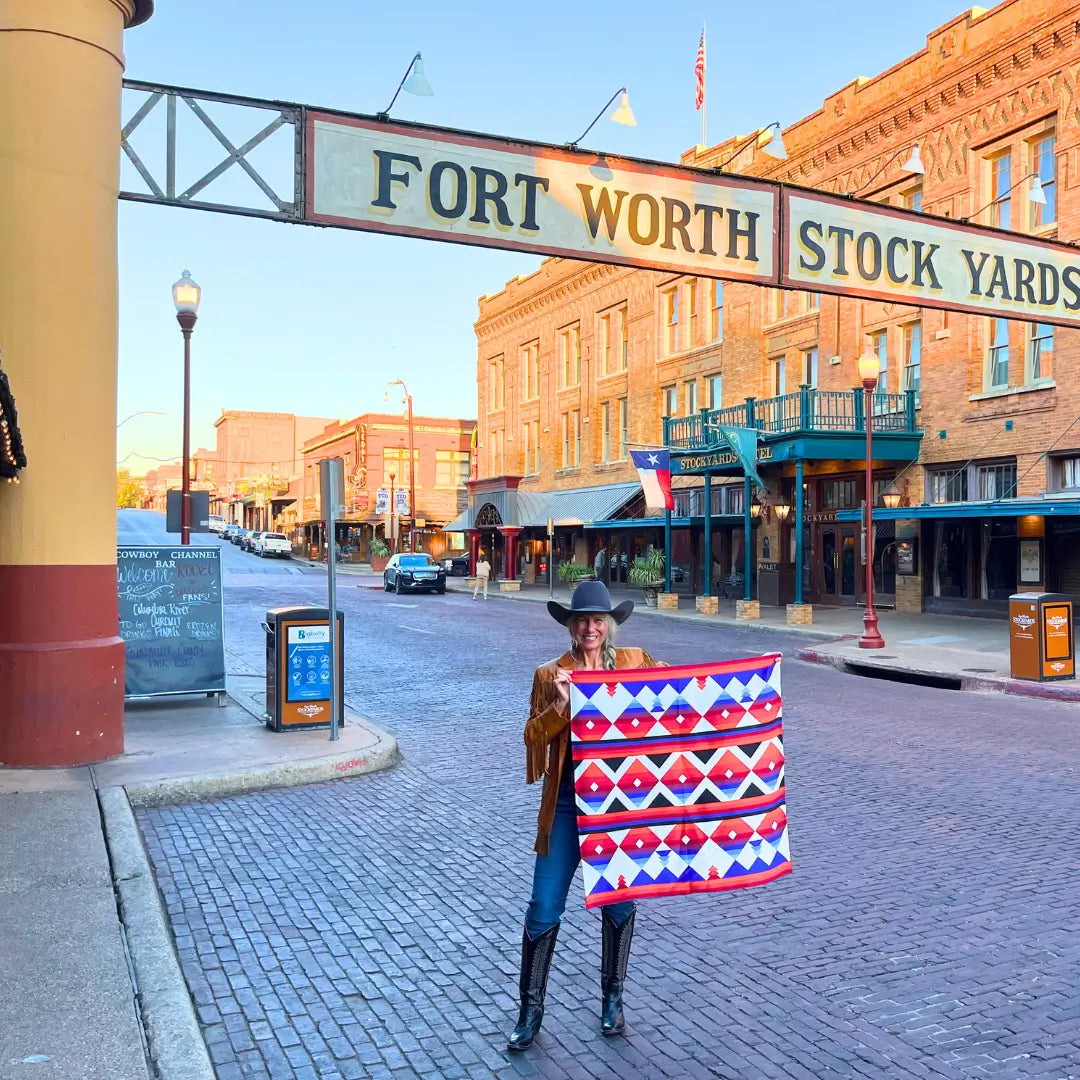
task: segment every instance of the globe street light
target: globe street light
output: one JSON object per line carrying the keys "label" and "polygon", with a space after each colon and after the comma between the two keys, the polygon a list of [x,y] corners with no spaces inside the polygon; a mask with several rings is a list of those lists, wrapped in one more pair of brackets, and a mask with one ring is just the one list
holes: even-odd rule
{"label": "globe street light", "polygon": [[859,647],[865,649],[883,648],[885,643],[878,629],[878,618],[873,606],[873,565],[874,543],[873,508],[874,499],[872,455],[872,421],[873,411],[872,394],[877,385],[881,369],[880,358],[875,352],[867,351],[858,358],[858,369],[864,392],[864,418],[866,438],[865,454],[866,460],[865,503],[866,508],[865,529],[865,582],[866,600],[863,617],[864,627],[863,633],[858,642]]}
{"label": "globe street light", "polygon": [[409,515],[410,519],[409,534],[409,551],[415,551],[415,524],[417,508],[416,503],[415,478],[415,455],[412,395],[408,392],[405,382],[400,379],[395,379],[387,384],[384,394],[384,400],[389,400],[389,388],[396,385],[401,387],[404,401],[407,406],[407,414],[409,445],[409,480],[410,494]]}
{"label": "globe street light", "polygon": [[184,341],[183,435],[182,442],[181,515],[181,545],[190,544],[190,338],[197,320],[197,313],[201,296],[201,290],[191,277],[189,271],[184,270],[180,279],[172,287],[172,295]]}

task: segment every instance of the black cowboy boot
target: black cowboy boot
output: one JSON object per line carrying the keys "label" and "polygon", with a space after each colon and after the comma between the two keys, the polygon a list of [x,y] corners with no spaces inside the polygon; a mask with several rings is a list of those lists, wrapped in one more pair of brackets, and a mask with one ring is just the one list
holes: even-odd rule
{"label": "black cowboy boot", "polygon": [[601,1033],[606,1036],[618,1034],[624,1029],[623,1002],[623,991],[635,921],[636,909],[632,911],[622,924],[617,924],[605,907],[602,911],[602,948],[601,981],[602,992]]}
{"label": "black cowboy boot", "polygon": [[550,966],[560,925],[556,924],[535,939],[531,938],[527,930],[523,930],[522,945],[522,960],[519,984],[520,1010],[516,1027],[508,1038],[507,1049],[513,1051],[521,1051],[530,1046],[540,1029],[544,1013],[544,1002]]}

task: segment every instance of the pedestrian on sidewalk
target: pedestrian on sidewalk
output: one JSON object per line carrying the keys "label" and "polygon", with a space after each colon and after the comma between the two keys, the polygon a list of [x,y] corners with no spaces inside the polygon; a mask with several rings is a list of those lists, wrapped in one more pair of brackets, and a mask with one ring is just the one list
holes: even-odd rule
{"label": "pedestrian on sidewalk", "polygon": [[[548,612],[570,631],[570,649],[560,657],[535,669],[529,715],[525,728],[526,783],[531,784],[543,777],[532,891],[525,918],[519,986],[520,1008],[517,1024],[508,1041],[508,1050],[521,1051],[530,1046],[541,1027],[549,970],[570,884],[580,861],[569,725],[569,697],[573,670],[631,668],[661,666],[641,648],[615,648],[616,628],[630,616],[634,605],[629,599],[614,607],[607,587],[600,581],[584,581],[575,588],[569,608],[549,600]],[[622,994],[634,926],[635,904],[631,900],[602,907],[601,1033],[614,1036],[624,1029]]]}
{"label": "pedestrian on sidewalk", "polygon": [[594,571],[596,579],[601,581],[603,580],[607,557],[606,552],[602,543],[596,551],[594,558]]}
{"label": "pedestrian on sidewalk", "polygon": [[476,568],[476,575],[472,600],[477,600],[478,591],[482,588],[484,601],[488,600],[488,588],[491,572],[491,565],[487,560],[485,554],[481,551]]}

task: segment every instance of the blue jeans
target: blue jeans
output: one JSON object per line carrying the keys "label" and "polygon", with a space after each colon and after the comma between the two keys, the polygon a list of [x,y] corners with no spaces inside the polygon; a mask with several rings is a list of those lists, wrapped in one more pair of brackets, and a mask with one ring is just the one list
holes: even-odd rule
{"label": "blue jeans", "polygon": [[[561,921],[571,881],[580,861],[580,844],[577,829],[577,814],[572,789],[562,784],[559,793],[549,843],[549,854],[536,856],[531,898],[526,913],[525,928],[533,940]],[[606,906],[616,924],[620,926],[635,908],[633,900]]]}

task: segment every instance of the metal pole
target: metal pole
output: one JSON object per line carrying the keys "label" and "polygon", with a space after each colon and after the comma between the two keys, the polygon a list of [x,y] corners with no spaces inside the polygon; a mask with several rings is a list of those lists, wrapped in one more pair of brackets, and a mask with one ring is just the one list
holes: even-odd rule
{"label": "metal pole", "polygon": [[547,524],[548,546],[548,568],[549,590],[549,598],[553,598],[553,548],[554,526],[553,518],[549,518]]}
{"label": "metal pole", "polygon": [[671,593],[671,543],[672,539],[671,516],[671,510],[665,508],[665,547],[664,580],[665,593]]}
{"label": "metal pole", "polygon": [[415,524],[417,512],[415,488],[415,459],[413,413],[412,396],[406,392],[408,416],[409,447],[410,513],[409,550],[415,552],[416,548],[415,541]]}
{"label": "metal pole", "polygon": [[712,557],[711,512],[711,473],[706,473],[704,477],[704,498],[705,502],[704,515],[704,566],[705,570],[704,591],[704,597],[711,597],[712,573],[711,569]]}
{"label": "metal pole", "polygon": [[873,606],[873,554],[874,546],[873,523],[873,503],[874,499],[872,455],[872,392],[876,384],[876,380],[864,380],[864,402],[866,441],[866,459],[865,500],[866,504],[865,577],[866,600],[863,617],[864,628],[863,633],[858,642],[858,647],[866,649],[883,648],[885,643],[878,629],[878,618]]}
{"label": "metal pole", "polygon": [[181,545],[190,545],[190,346],[191,334],[196,322],[195,312],[177,312],[177,319],[182,331],[184,347],[182,461],[181,496]]}
{"label": "metal pole", "polygon": [[795,462],[795,525],[796,531],[795,554],[796,565],[795,572],[795,602],[798,606],[804,603],[803,585],[804,545],[804,467],[802,459]]}
{"label": "metal pole", "polygon": [[751,572],[752,568],[751,547],[752,539],[752,516],[751,511],[752,497],[752,481],[747,475],[744,479],[744,600],[749,602],[752,598]]}
{"label": "metal pole", "polygon": [[338,489],[341,462],[336,459],[328,459],[328,482],[325,486],[329,494],[325,514],[328,536],[327,547],[328,569],[328,613],[330,676],[330,704],[331,708],[330,741],[337,741],[339,737],[339,720],[341,693],[342,689],[339,684],[339,661],[338,656],[336,582],[335,501]]}
{"label": "metal pole", "polygon": [[392,555],[396,553],[396,530],[397,519],[395,501],[395,473],[390,473],[390,509],[389,513],[390,551]]}

